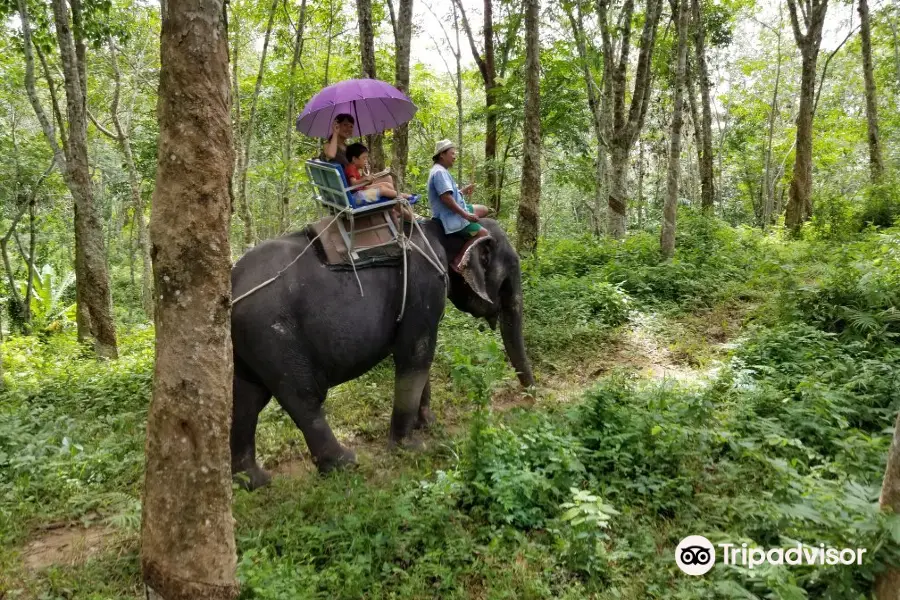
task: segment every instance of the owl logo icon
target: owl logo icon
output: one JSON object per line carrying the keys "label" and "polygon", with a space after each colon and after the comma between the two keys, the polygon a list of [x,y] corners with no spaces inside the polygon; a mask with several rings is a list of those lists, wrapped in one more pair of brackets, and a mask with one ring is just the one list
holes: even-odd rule
{"label": "owl logo icon", "polygon": [[678,566],[684,573],[694,576],[704,575],[712,569],[715,564],[715,550],[713,545],[706,537],[694,535],[683,538],[675,550],[675,559]]}

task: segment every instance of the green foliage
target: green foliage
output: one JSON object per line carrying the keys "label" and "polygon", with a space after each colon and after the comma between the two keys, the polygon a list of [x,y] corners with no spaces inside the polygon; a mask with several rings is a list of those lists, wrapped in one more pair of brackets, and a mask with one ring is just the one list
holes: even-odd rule
{"label": "green foliage", "polygon": [[[45,332],[59,331],[68,327],[74,325],[76,305],[72,303],[65,306],[62,299],[68,294],[70,288],[75,282],[75,271],[69,271],[62,278],[58,278],[52,266],[47,264],[34,274],[33,281],[33,293],[30,304],[32,319],[32,326],[34,330]],[[27,283],[19,283],[19,294],[24,298],[26,291]]]}
{"label": "green foliage", "polygon": [[143,425],[150,394],[152,355],[152,331],[122,336],[123,359],[112,363],[99,363],[70,337],[54,336],[46,344],[33,337],[17,337],[4,343],[4,366],[16,374],[16,383],[0,396],[0,490],[0,538],[4,546],[20,538],[34,519],[80,518],[93,514],[93,519],[114,515],[132,505],[137,496],[143,467]]}

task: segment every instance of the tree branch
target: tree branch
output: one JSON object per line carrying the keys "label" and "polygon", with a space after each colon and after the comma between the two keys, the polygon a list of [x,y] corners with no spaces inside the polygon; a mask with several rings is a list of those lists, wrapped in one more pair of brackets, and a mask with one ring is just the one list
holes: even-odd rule
{"label": "tree branch", "polygon": [[[34,60],[32,50],[37,46],[33,46],[30,23],[26,0],[18,0],[18,10],[22,28],[24,42],[23,46],[25,57],[25,83],[27,95],[56,161],[61,161],[60,166],[65,165],[65,160],[58,142],[53,124],[48,118],[41,104],[37,94],[34,73]],[[51,85],[51,96],[53,94]]]}
{"label": "tree branch", "polygon": [[820,96],[824,85],[827,74],[827,70],[830,62],[837,53],[846,43],[859,27],[859,25],[850,30],[845,38],[828,56],[823,66],[822,76],[821,74],[818,90],[816,92],[812,113],[815,115]]}
{"label": "tree branch", "polygon": [[399,33],[397,27],[396,15],[393,2],[392,0],[387,0],[387,4],[389,9],[389,14],[392,28],[395,40],[399,37]]}
{"label": "tree branch", "polygon": [[484,59],[476,45],[472,31],[470,27],[466,13],[462,5],[461,0],[452,0],[457,6],[460,12],[462,19],[463,27],[469,41],[473,56],[485,82],[489,80],[490,77],[487,66]]}
{"label": "tree branch", "polygon": [[801,32],[798,20],[796,0],[787,0],[792,27],[796,43],[800,46],[804,45],[806,41],[805,35]]}
{"label": "tree branch", "polygon": [[88,108],[87,113],[90,120],[98,130],[104,135],[116,141],[120,140],[117,135],[103,126],[97,121],[92,112]]}

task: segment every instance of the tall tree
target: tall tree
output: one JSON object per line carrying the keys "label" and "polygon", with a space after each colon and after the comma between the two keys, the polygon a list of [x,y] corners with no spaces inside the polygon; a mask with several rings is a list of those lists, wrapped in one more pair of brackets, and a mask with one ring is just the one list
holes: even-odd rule
{"label": "tall tree", "polygon": [[466,13],[461,0],[453,0],[456,4],[460,14],[464,30],[468,39],[472,53],[481,75],[485,92],[485,152],[487,188],[489,199],[489,203],[498,213],[500,205],[499,173],[497,161],[497,138],[498,126],[496,107],[496,75],[493,16],[493,9],[492,0],[484,0],[483,21],[483,40],[484,48],[483,52],[479,51]]}
{"label": "tall tree", "polygon": [[877,99],[876,86],[873,71],[871,44],[871,30],[868,0],[859,0],[858,11],[860,16],[862,60],[865,86],[866,109],[871,176],[873,182],[879,181],[884,171],[884,165],[880,146],[877,110]]}
{"label": "tall tree", "polygon": [[[895,425],[892,443],[890,447],[879,502],[881,509],[895,514],[900,514],[900,413],[898,416]],[[896,567],[890,567],[878,575],[875,580],[874,593],[876,600],[900,600],[900,570]]]}
{"label": "tall tree", "polygon": [[110,36],[108,44],[114,79],[113,95],[110,106],[110,115],[113,123],[114,131],[110,131],[99,123],[92,115],[88,113],[96,128],[117,143],[122,153],[127,171],[134,215],[134,221],[138,235],[138,246],[141,252],[142,268],[142,305],[145,313],[149,318],[153,318],[153,289],[150,244],[145,218],[140,176],[133,155],[130,133],[123,128],[119,112],[119,105],[121,96],[122,80],[115,43]]}
{"label": "tall tree", "polygon": [[605,214],[604,206],[607,199],[607,174],[608,168],[607,147],[604,133],[609,126],[607,122],[608,112],[606,104],[608,96],[602,93],[595,80],[588,51],[587,37],[584,30],[584,18],[581,0],[575,0],[574,7],[577,12],[573,12],[572,6],[567,3],[563,4],[576,44],[590,111],[596,146],[596,154],[594,168],[594,199],[591,210],[593,214],[594,234],[599,236],[605,220],[600,216]]}
{"label": "tall tree", "polygon": [[768,129],[765,149],[763,191],[764,197],[762,211],[762,228],[768,228],[772,223],[775,213],[775,178],[772,172],[772,152],[775,122],[778,111],[778,98],[781,76],[782,50],[782,21],[783,17],[782,6],[779,1],[779,19],[777,28],[770,28],[776,36],[777,42],[776,50],[777,56],[775,78],[770,106],[768,122]]}
{"label": "tall tree", "polygon": [[34,74],[34,44],[32,38],[31,21],[25,0],[19,0],[18,6],[23,35],[26,92],[74,202],[76,297],[78,305],[78,338],[83,341],[91,337],[98,355],[113,358],[117,356],[116,330],[112,315],[112,304],[102,225],[94,199],[89,167],[87,140],[87,86],[85,30],[81,0],[72,0],[69,7],[64,0],[53,0],[52,8],[58,46],[60,51],[66,98],[66,129],[63,122],[44,57],[40,58],[51,90],[51,102],[59,129],[59,140],[53,122],[46,115],[37,93]]}
{"label": "tall tree", "polygon": [[518,208],[517,231],[517,251],[522,252],[534,252],[537,247],[540,214],[539,209],[541,190],[541,148],[540,81],[540,42],[539,38],[540,0],[525,0],[526,57],[525,68],[525,93],[523,145],[523,158],[520,201]]}
{"label": "tall tree", "polygon": [[681,132],[683,121],[683,112],[687,47],[688,14],[689,14],[688,0],[672,0],[675,5],[677,41],[675,79],[673,90],[673,112],[671,128],[667,175],[667,186],[661,231],[661,253],[666,258],[670,258],[674,255],[680,167],[681,143]]}
{"label": "tall tree", "polygon": [[463,131],[464,116],[463,109],[463,95],[459,15],[457,7],[455,2],[451,2],[451,7],[455,38],[455,44],[453,39],[445,28],[441,19],[427,3],[426,6],[440,26],[444,35],[447,46],[455,60],[455,69],[451,69],[443,54],[439,52],[448,74],[454,78],[454,84],[457,112],[457,179],[462,181],[464,160]]}
{"label": "tall tree", "polygon": [[[399,0],[399,12],[395,15],[393,2],[388,0],[395,41],[395,86],[401,91],[408,94],[410,82],[410,57],[412,32],[413,0]],[[408,125],[404,123],[395,129],[393,136],[392,153],[392,170],[395,180],[395,189],[402,189],[405,182],[409,148],[408,135]]]}
{"label": "tall tree", "polygon": [[[247,198],[246,187],[250,158],[251,148],[255,132],[255,124],[258,100],[262,87],[269,44],[274,23],[275,12],[281,0],[272,0],[269,10],[267,24],[264,35],[258,70],[247,123],[240,134],[242,138],[240,153],[237,158],[238,194],[238,204],[243,225],[243,243],[245,251],[255,243],[256,236],[254,220]],[[235,76],[235,86],[238,86],[237,71],[237,61],[235,60],[234,72]],[[240,133],[242,124],[238,120],[236,124]],[[239,98],[235,98],[235,102],[239,102]]]}
{"label": "tall tree", "polygon": [[[361,60],[361,74],[363,78],[377,79],[376,70],[374,36],[374,29],[372,17],[372,0],[356,0],[358,16]],[[382,169],[385,164],[385,160],[383,148],[383,134],[374,134],[366,136],[369,149],[372,168],[377,171]]]}
{"label": "tall tree", "polygon": [[154,273],[157,293],[156,316],[156,361],[152,399],[147,422],[146,470],[142,517],[142,570],[149,598],[231,600],[237,597],[238,587],[235,578],[236,556],[231,509],[231,486],[229,437],[233,364],[230,334],[230,182],[234,167],[225,7],[222,0],[168,1],[163,4],[158,115],[160,126],[158,169],[150,228],[154,252]]}
{"label": "tall tree", "polygon": [[[815,109],[816,67],[821,44],[823,26],[827,9],[828,0],[788,0],[789,12],[794,36],[801,55],[801,84],[799,108],[796,123],[796,144],[794,170],[790,186],[785,225],[796,232],[802,224],[812,216],[812,145],[813,123]],[[805,31],[801,29],[801,18]]]}
{"label": "tall tree", "polygon": [[297,67],[300,63],[302,54],[306,17],[307,0],[302,0],[297,22],[294,26],[295,33],[292,58],[288,75],[288,96],[286,104],[286,111],[285,132],[282,153],[283,168],[280,189],[281,198],[280,209],[280,232],[283,233],[289,230],[289,200],[292,181],[293,166],[292,145],[296,115],[295,102],[296,85],[294,80]]}
{"label": "tall tree", "polygon": [[651,74],[650,64],[655,46],[658,22],[661,12],[662,0],[646,0],[644,23],[640,40],[639,53],[630,105],[626,114],[626,74],[629,63],[631,44],[631,27],[634,10],[634,0],[625,0],[618,19],[621,29],[618,60],[615,55],[609,13],[610,0],[598,0],[596,5],[602,36],[604,64],[604,92],[613,111],[612,119],[608,121],[606,136],[610,146],[611,169],[608,205],[609,209],[608,234],[619,239],[625,235],[627,220],[626,176],[630,151],[642,128],[651,96],[650,84]]}
{"label": "tall tree", "polygon": [[702,109],[701,128],[701,136],[698,140],[700,147],[699,157],[700,161],[701,196],[701,204],[703,211],[711,213],[714,206],[715,196],[713,166],[712,132],[711,87],[706,57],[706,39],[705,28],[699,0],[691,0],[691,19],[693,27],[693,38]]}

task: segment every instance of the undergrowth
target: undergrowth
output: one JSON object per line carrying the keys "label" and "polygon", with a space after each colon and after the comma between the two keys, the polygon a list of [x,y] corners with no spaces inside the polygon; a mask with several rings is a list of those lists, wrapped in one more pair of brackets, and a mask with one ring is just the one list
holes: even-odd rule
{"label": "undergrowth", "polygon": [[[690,216],[682,220],[678,251],[673,261],[660,261],[655,237],[639,233],[623,241],[567,240],[544,244],[536,259],[525,263],[526,341],[540,380],[545,361],[578,364],[638,311],[685,312],[741,301],[754,307],[727,360],[703,385],[680,386],[618,372],[594,384],[572,405],[539,399],[535,407],[493,412],[489,398],[513,379],[498,332],[451,309],[444,318],[433,376],[433,391],[439,415],[456,414],[463,431],[437,430],[426,454],[380,455],[354,472],[276,478],[272,487],[252,493],[236,492],[234,507],[242,598],[553,598],[572,599],[867,598],[875,573],[900,559],[900,519],[878,512],[877,499],[900,397],[900,322],[895,313],[900,285],[900,231],[888,229],[865,234],[840,246],[815,240],[789,242]],[[139,578],[136,556],[144,421],[151,383],[152,335],[149,329],[126,337],[122,360],[98,364],[67,337],[11,338],[3,346],[8,388],[0,398],[0,583],[21,597],[134,597]],[[775,547],[802,543],[868,549],[862,566],[732,567],[719,564],[704,577],[685,577],[674,564],[673,550],[681,538],[696,533],[717,542]],[[19,562],[22,544],[40,524],[63,519],[104,520],[124,532],[131,542],[82,566],[26,575]],[[387,428],[392,371],[389,363],[333,392],[327,409],[338,433],[381,441]],[[264,413],[260,443],[263,460],[295,455],[303,449],[298,432],[274,407]]]}

